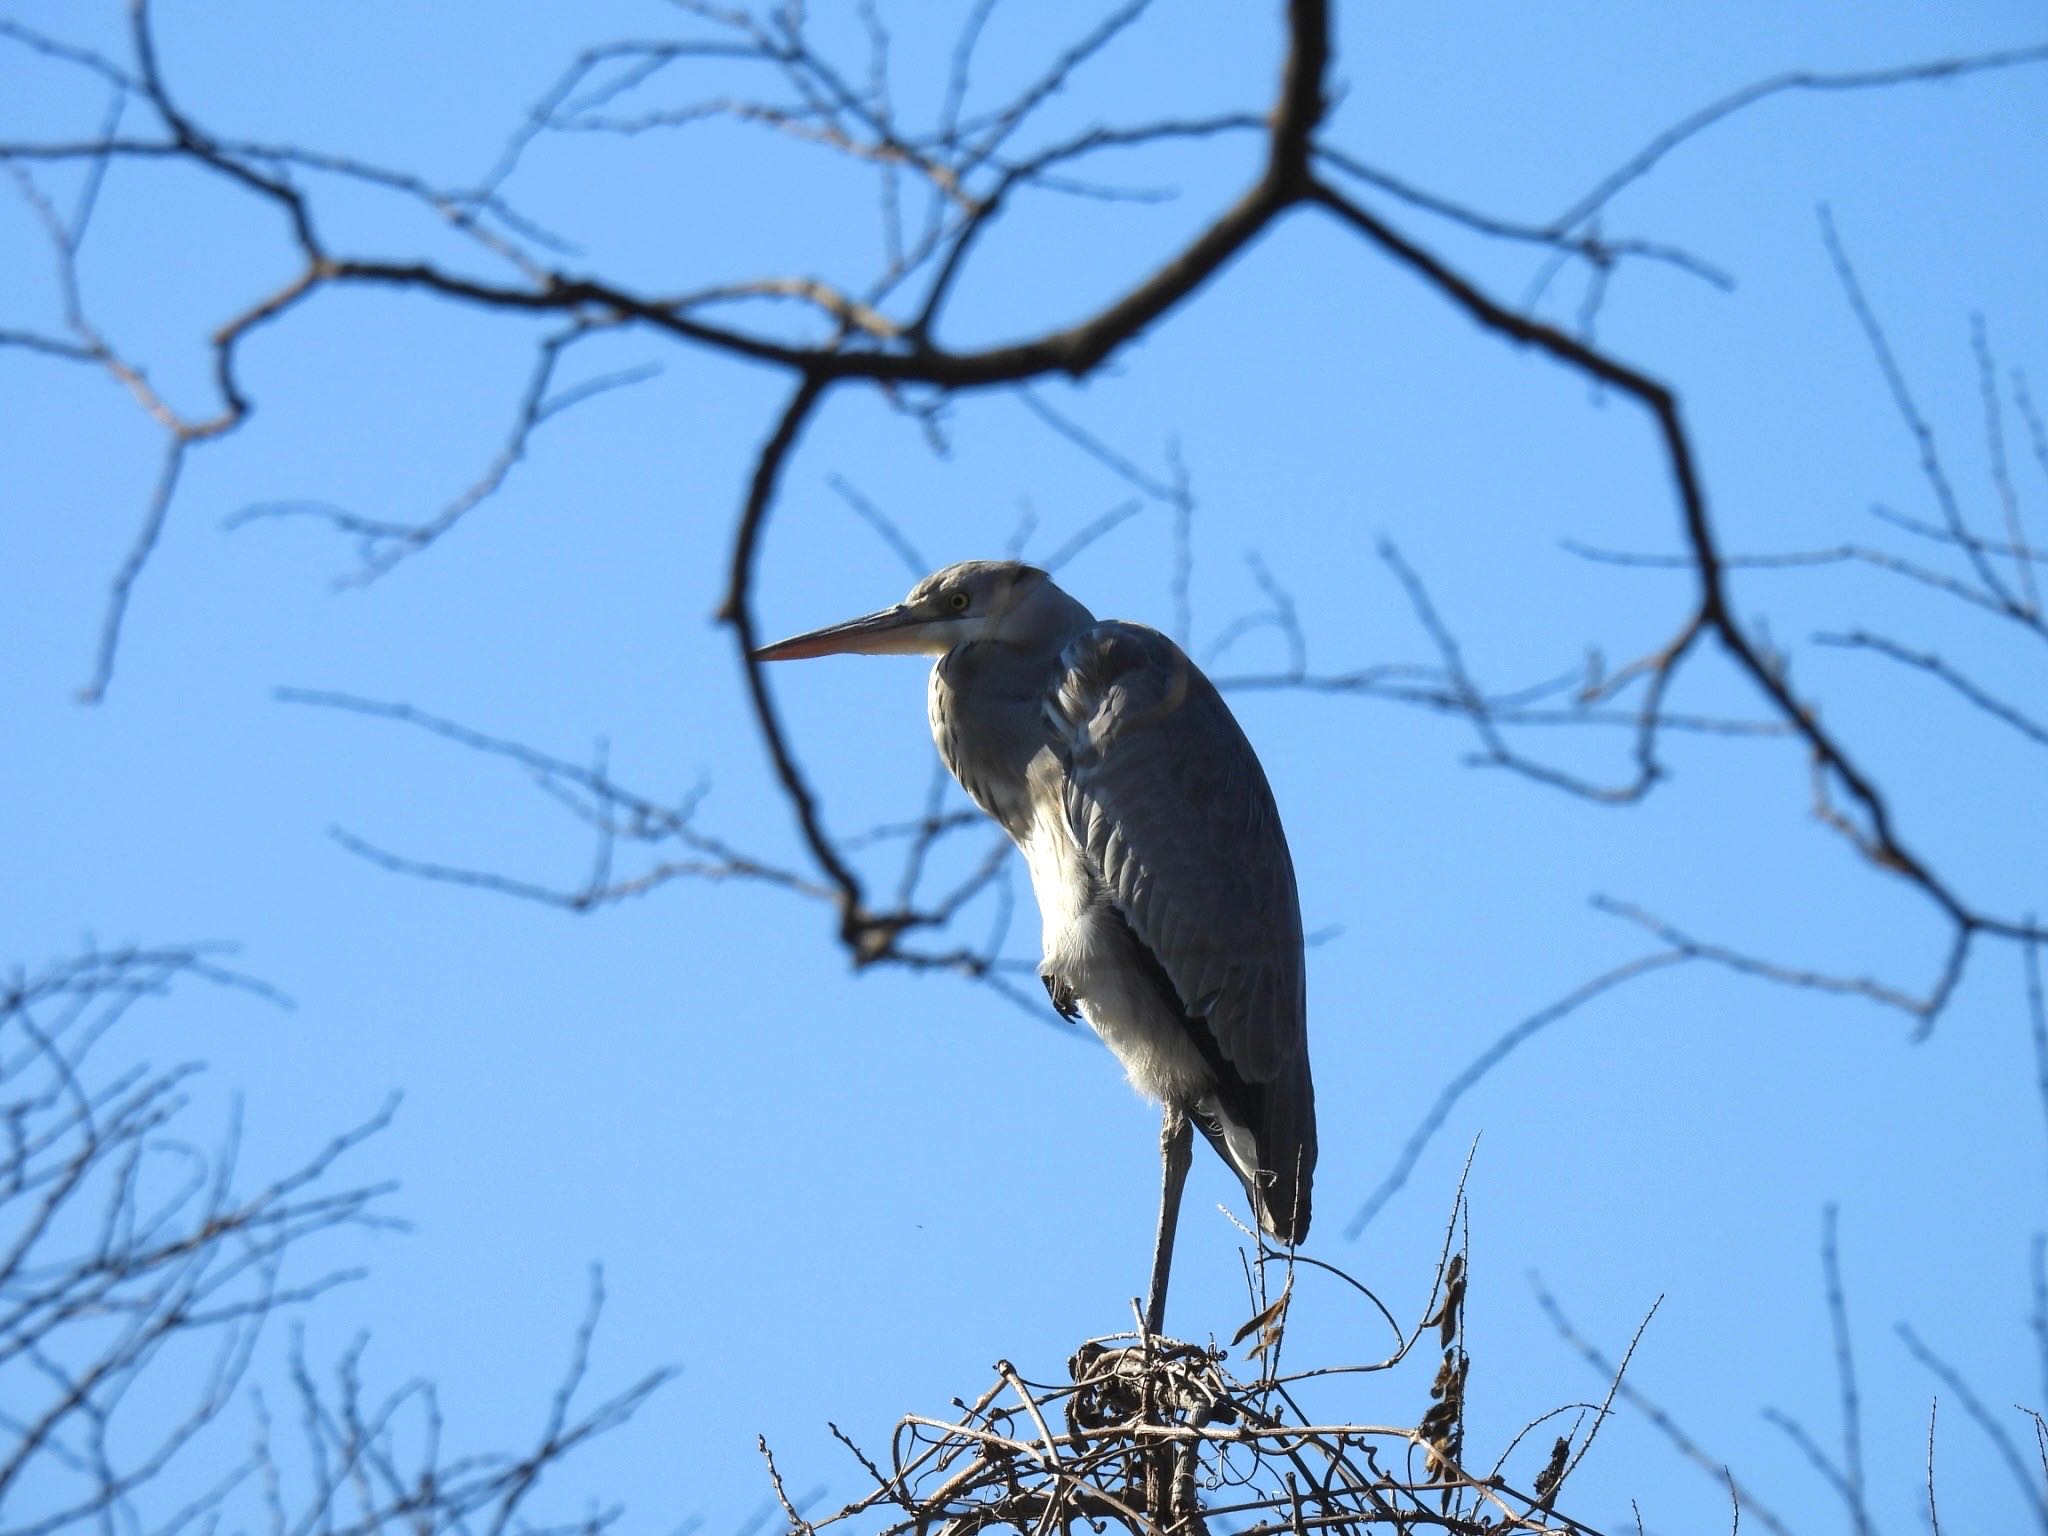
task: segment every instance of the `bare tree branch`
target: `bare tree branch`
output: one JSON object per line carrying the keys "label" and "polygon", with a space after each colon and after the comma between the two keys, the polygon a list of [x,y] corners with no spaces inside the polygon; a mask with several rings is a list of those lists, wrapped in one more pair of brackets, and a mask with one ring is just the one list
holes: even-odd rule
{"label": "bare tree branch", "polygon": [[[557,884],[493,870],[397,853],[340,826],[328,831],[340,847],[389,873],[485,891],[581,914],[644,896],[677,880],[748,880],[843,910],[844,890],[746,852],[700,826],[696,816],[709,787],[699,785],[671,803],[628,789],[609,775],[601,756],[595,766],[577,763],[402,704],[324,691],[286,688],[275,692],[281,702],[317,707],[402,724],[519,768],[533,784],[591,831],[594,852],[582,881]],[[1003,956],[1012,904],[1002,877],[1010,846],[997,837],[958,885],[934,899],[920,898],[918,877],[934,844],[981,825],[979,817],[949,813],[935,802],[917,823],[882,825],[840,840],[834,847],[847,851],[888,842],[904,842],[897,905],[862,916],[871,946],[861,962],[958,973],[989,988],[1034,1018],[1068,1032],[1074,1027],[1046,1010],[1041,998],[1012,984],[1015,974],[1035,974],[1036,963]],[[924,949],[906,942],[914,932],[945,930],[984,895],[993,896],[990,936],[982,944]],[[621,844],[650,853],[628,873],[616,868]]]}
{"label": "bare tree branch", "polygon": [[1983,690],[1966,675],[1935,654],[1914,651],[1887,638],[1860,630],[1844,633],[1825,633],[1814,635],[1814,643],[1846,649],[1870,650],[1901,664],[1931,674],[1979,710],[2009,726],[2037,744],[2048,746],[2048,728]]}
{"label": "bare tree branch", "polygon": [[528,451],[532,434],[547,421],[599,395],[648,380],[661,372],[658,365],[649,364],[605,374],[551,394],[554,377],[563,355],[576,344],[609,328],[604,322],[581,320],[544,338],[536,352],[535,364],[504,446],[480,476],[431,519],[414,524],[367,518],[322,504],[297,502],[257,504],[230,516],[223,525],[232,530],[258,520],[294,516],[314,516],[356,540],[359,564],[354,574],[337,580],[337,586],[365,585],[387,573],[402,560],[432,545],[479,505],[497,495]]}
{"label": "bare tree branch", "polygon": [[1953,542],[1966,553],[1982,586],[2004,612],[2023,620],[2037,618],[2015,597],[1984,552],[1975,533],[1969,527],[1956,494],[1943,465],[1933,430],[1913,399],[1882,328],[1866,298],[1838,234],[1830,211],[1824,205],[1820,212],[1822,238],[1851,307],[1868,341],[1902,420],[1918,449],[1921,468]]}
{"label": "bare tree branch", "polygon": [[1738,1482],[1726,1464],[1699,1445],[1668,1413],[1621,1376],[1614,1362],[1576,1331],[1553,1296],[1539,1281],[1532,1281],[1538,1303],[1561,1338],[1580,1355],[1594,1371],[1615,1381],[1615,1395],[1635,1408],[1686,1458],[1717,1482],[1729,1487],[1741,1507],[1775,1536],[1791,1536],[1790,1530],[1747,1486]]}
{"label": "bare tree branch", "polygon": [[1553,220],[1551,226],[1562,231],[1573,229],[1595,216],[1624,189],[1645,177],[1661,160],[1692,139],[1754,105],[1777,95],[1802,92],[1833,93],[1891,89],[1901,85],[1946,81],[1972,74],[2033,65],[2048,60],[2048,43],[2028,47],[1861,71],[1792,71],[1761,80],[1718,98],[1655,135],[1618,167],[1606,174]]}
{"label": "bare tree branch", "polygon": [[1674,948],[1650,953],[1607,971],[1509,1028],[1445,1085],[1403,1145],[1392,1167],[1349,1220],[1344,1228],[1347,1239],[1356,1239],[1397,1191],[1405,1185],[1425,1149],[1448,1118],[1456,1103],[1513,1051],[1546,1028],[1604,994],[1634,979],[1693,958]]}
{"label": "bare tree branch", "polygon": [[1955,1368],[1926,1345],[1909,1325],[1900,1323],[1895,1331],[1911,1355],[1942,1381],[1972,1421],[1976,1423],[2014,1479],[2035,1522],[2043,1531],[2048,1531],[2048,1480],[2036,1481],[2010,1432],[2001,1424]]}
{"label": "bare tree branch", "polygon": [[1873,1528],[1868,1508],[1862,1450],[1862,1414],[1838,1251],[1838,1208],[1831,1203],[1824,1208],[1822,1254],[1826,1293],[1841,1400],[1844,1482],[1849,1510],[1857,1536],[1869,1536]]}
{"label": "bare tree branch", "polygon": [[314,1264],[307,1252],[343,1229],[392,1228],[390,1184],[336,1185],[337,1169],[390,1123],[396,1100],[253,1191],[242,1187],[239,1113],[210,1151],[199,1148],[183,1125],[194,1068],[109,1065],[106,1043],[133,1004],[192,979],[282,1002],[265,984],[221,966],[211,945],[86,952],[0,984],[0,1121],[10,1132],[0,1152],[0,1322],[0,1530],[11,1536],[120,1531],[166,1536],[242,1525],[248,1503],[259,1502],[273,1534],[459,1536],[489,1517],[496,1529],[604,1531],[618,1512],[596,1512],[570,1528],[534,1523],[524,1512],[547,1475],[586,1442],[625,1423],[674,1373],[655,1369],[591,1407],[577,1406],[603,1293],[597,1274],[569,1367],[532,1448],[511,1454],[444,1457],[439,1406],[431,1385],[413,1380],[373,1407],[364,1394],[361,1339],[337,1364],[332,1387],[318,1383],[295,1341],[289,1369],[305,1439],[304,1458],[279,1456],[260,1390],[253,1391],[257,1441],[245,1455],[231,1453],[230,1409],[258,1373],[258,1346],[272,1320],[319,1303],[358,1272]]}

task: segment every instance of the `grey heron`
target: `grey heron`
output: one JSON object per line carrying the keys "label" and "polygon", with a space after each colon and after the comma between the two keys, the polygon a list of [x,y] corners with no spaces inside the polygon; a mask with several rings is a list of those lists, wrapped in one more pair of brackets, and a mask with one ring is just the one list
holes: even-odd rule
{"label": "grey heron", "polygon": [[1192,1123],[1240,1178],[1262,1230],[1290,1246],[1306,1235],[1317,1146],[1306,1034],[1303,938],[1292,861],[1268,782],[1251,746],[1212,683],[1168,636],[1132,622],[1100,621],[1038,569],[1013,561],[964,561],[919,581],[902,604],[757,649],[759,660],[788,660],[844,653],[936,655],[928,694],[930,729],[947,768],[1024,853],[1043,925],[1041,979],[1060,1013],[1083,1018],[1116,1054],[1135,1088],[1162,1105],[1162,1196],[1144,1323],[1160,1332]]}

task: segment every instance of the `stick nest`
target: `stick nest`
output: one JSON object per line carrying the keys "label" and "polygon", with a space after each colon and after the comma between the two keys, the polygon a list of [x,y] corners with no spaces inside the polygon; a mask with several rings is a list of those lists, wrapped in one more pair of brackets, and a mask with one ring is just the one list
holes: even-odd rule
{"label": "stick nest", "polygon": [[[1529,1493],[1516,1490],[1495,1468],[1477,1476],[1463,1467],[1464,1386],[1469,1364],[1461,1339],[1462,1265],[1455,1260],[1440,1280],[1440,1305],[1389,1360],[1366,1366],[1235,1377],[1226,1350],[1139,1333],[1090,1340],[1070,1358],[1066,1382],[1028,1381],[1007,1361],[997,1362],[995,1382],[950,1418],[908,1414],[892,1434],[886,1470],[833,1426],[875,1483],[871,1492],[824,1518],[806,1519],[785,1497],[771,1456],[768,1467],[794,1536],[853,1521],[868,1536],[974,1536],[986,1532],[1073,1536],[1121,1531],[1136,1536],[1269,1536],[1358,1533],[1588,1532],[1589,1528],[1552,1510],[1571,1446],[1561,1437]],[[1317,1423],[1304,1414],[1294,1390],[1308,1378],[1385,1370],[1433,1334],[1444,1352],[1425,1410],[1415,1424]],[[1272,1362],[1285,1312],[1285,1295],[1244,1330],[1260,1335],[1252,1353]]]}

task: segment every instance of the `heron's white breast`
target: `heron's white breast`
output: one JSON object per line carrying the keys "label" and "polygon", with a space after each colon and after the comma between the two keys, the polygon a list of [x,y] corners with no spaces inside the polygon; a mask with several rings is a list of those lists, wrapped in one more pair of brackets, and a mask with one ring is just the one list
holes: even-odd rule
{"label": "heron's white breast", "polygon": [[1151,963],[1136,949],[1133,938],[1059,811],[1040,797],[1027,835],[1019,840],[1042,918],[1042,951],[1046,968],[1071,986],[1083,1015],[1121,1062],[1133,1087],[1150,1099],[1189,1105],[1206,1094],[1213,1077],[1171,1001],[1159,997]]}

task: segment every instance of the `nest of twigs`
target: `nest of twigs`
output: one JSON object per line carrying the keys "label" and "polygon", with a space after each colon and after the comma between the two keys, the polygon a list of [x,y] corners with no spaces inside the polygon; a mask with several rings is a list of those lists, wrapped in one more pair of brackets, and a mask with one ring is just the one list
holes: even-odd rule
{"label": "nest of twigs", "polygon": [[[1276,1373],[1290,1287],[1244,1327],[1264,1368],[1253,1380],[1233,1375],[1227,1349],[1134,1332],[1090,1340],[1071,1357],[1066,1381],[1030,1381],[1007,1361],[997,1362],[995,1381],[973,1401],[956,1400],[950,1418],[911,1414],[898,1422],[885,1467],[833,1427],[873,1480],[873,1490],[827,1517],[806,1518],[774,1487],[796,1536],[853,1520],[866,1536],[962,1536],[1009,1531],[1025,1536],[1123,1531],[1133,1536],[1298,1536],[1351,1533],[1587,1532],[1589,1528],[1552,1509],[1573,1447],[1561,1437],[1530,1491],[1513,1488],[1496,1466],[1476,1475],[1462,1465],[1467,1358],[1462,1339],[1464,1261],[1453,1255],[1439,1273],[1430,1314],[1403,1337],[1394,1357],[1369,1366]],[[1306,1378],[1390,1368],[1426,1338],[1441,1344],[1442,1363],[1414,1424],[1314,1422],[1300,1407],[1295,1390]]]}

